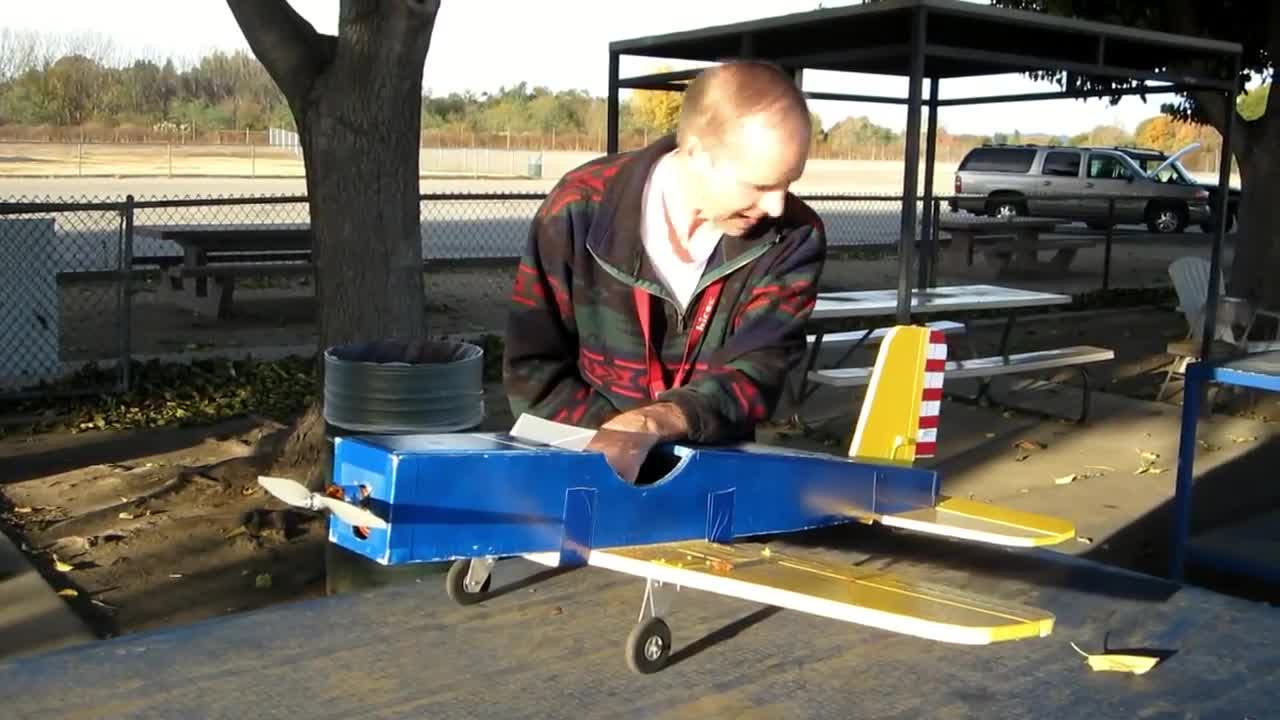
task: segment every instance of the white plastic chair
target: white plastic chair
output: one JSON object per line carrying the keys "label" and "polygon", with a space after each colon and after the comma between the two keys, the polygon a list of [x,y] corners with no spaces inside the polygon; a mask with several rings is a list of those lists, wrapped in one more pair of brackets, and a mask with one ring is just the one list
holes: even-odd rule
{"label": "white plastic chair", "polygon": [[[1187,256],[1173,261],[1168,268],[1179,302],[1179,307],[1187,321],[1190,330],[1186,338],[1169,344],[1166,351],[1176,358],[1167,373],[1155,400],[1163,399],[1165,390],[1174,376],[1183,377],[1187,363],[1199,359],[1203,335],[1205,306],[1208,298],[1210,262],[1204,258]],[[1252,308],[1246,300],[1225,295],[1224,279],[1220,271],[1217,278],[1219,306],[1215,315],[1214,344],[1223,343],[1224,350],[1236,354],[1249,354],[1280,349],[1280,341],[1247,341],[1256,318],[1260,315],[1274,319],[1280,337],[1280,312]],[[1244,329],[1238,336],[1234,327],[1244,323]]]}

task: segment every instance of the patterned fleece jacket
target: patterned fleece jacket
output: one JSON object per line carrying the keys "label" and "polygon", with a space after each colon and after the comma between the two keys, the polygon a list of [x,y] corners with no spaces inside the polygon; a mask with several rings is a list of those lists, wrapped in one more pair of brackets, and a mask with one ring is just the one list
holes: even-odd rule
{"label": "patterned fleece jacket", "polygon": [[[516,276],[504,347],[504,381],[512,411],[595,429],[618,413],[656,401],[675,402],[691,420],[690,442],[703,445],[752,438],[755,426],[774,414],[788,372],[802,356],[806,343],[804,327],[812,311],[827,250],[823,224],[812,209],[789,193],[782,217],[766,219],[744,237],[724,236],[710,259],[686,312],[681,312],[650,263],[641,243],[641,196],[650,171],[660,157],[675,147],[670,135],[641,150],[597,158],[570,172],[552,189],[536,213]],[[683,359],[692,319],[705,287],[723,276],[723,287],[683,385],[651,396],[645,343],[633,291],[637,287],[650,293],[652,346],[665,367],[667,384]]]}

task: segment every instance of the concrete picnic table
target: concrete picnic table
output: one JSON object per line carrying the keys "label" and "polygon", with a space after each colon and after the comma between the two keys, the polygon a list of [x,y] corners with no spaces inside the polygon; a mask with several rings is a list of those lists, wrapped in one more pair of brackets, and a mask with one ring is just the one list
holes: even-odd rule
{"label": "concrete picnic table", "polygon": [[[951,240],[949,246],[939,248],[939,258],[950,267],[963,267],[971,265],[974,252],[982,245],[981,251],[988,263],[997,269],[998,274],[1046,272],[1052,274],[1064,272],[1071,264],[1079,249],[1096,245],[1096,240],[1085,238],[1045,239],[1041,235],[1055,231],[1069,221],[1053,218],[1025,217],[999,218],[954,213],[943,215],[939,220],[938,230],[947,232]],[[1037,257],[1040,250],[1055,250],[1051,260],[1041,262]]]}
{"label": "concrete picnic table", "polygon": [[[182,249],[183,255],[180,265],[166,268],[162,291],[164,299],[178,306],[202,314],[224,317],[229,313],[230,297],[234,285],[233,274],[255,274],[308,272],[311,249],[310,225],[306,223],[190,223],[162,225],[142,225],[134,228],[134,236],[151,237],[174,242]],[[217,297],[210,297],[208,283],[211,277],[219,284]],[[215,266],[222,266],[225,278],[214,274]]]}
{"label": "concrete picnic table", "polygon": [[[448,601],[442,577],[311,600],[0,663],[0,689],[7,718],[343,718],[566,717],[653,718],[657,717],[994,718],[1268,717],[1280,703],[1280,613],[1267,606],[1128,572],[1054,550],[1015,551],[858,525],[773,546],[782,551],[818,555],[1053,612],[1057,625],[1049,637],[985,646],[943,644],[687,589],[672,595],[673,662],[657,675],[635,675],[624,662],[624,640],[636,620],[645,583],[638,578],[593,567],[557,573],[523,560],[499,561],[494,578],[496,597],[466,608]],[[1164,659],[1145,675],[1092,671],[1071,643],[1090,653],[1139,647]]]}

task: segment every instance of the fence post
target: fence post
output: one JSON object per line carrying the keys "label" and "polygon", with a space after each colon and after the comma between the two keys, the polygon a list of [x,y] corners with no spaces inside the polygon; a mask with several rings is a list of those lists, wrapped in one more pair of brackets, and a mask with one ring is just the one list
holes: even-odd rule
{"label": "fence post", "polygon": [[1108,203],[1108,209],[1107,226],[1105,240],[1103,275],[1103,291],[1109,290],[1109,283],[1112,252],[1112,245],[1114,229],[1115,203],[1115,198],[1109,198]]}
{"label": "fence post", "polygon": [[128,194],[122,211],[123,217],[122,247],[118,255],[120,259],[120,293],[121,297],[119,314],[120,320],[120,392],[129,392],[131,384],[131,309],[132,305],[131,274],[134,234],[134,195]]}

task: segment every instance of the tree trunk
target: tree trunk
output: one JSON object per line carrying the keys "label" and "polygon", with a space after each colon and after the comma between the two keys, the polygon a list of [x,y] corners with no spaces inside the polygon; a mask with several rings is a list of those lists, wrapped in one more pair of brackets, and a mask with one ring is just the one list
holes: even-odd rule
{"label": "tree trunk", "polygon": [[1276,141],[1280,131],[1280,120],[1270,114],[1258,120],[1256,139],[1239,155],[1242,193],[1239,211],[1236,246],[1230,269],[1228,286],[1230,294],[1250,299],[1265,308],[1280,308],[1280,224],[1280,211],[1275,200],[1280,194],[1280,151]]}
{"label": "tree trunk", "polygon": [[[399,0],[342,0],[338,38],[320,35],[283,0],[227,0],[250,45],[288,101],[301,137],[310,209],[319,332],[318,350],[344,344],[389,339],[413,342],[427,337],[419,206],[419,150],[423,69],[439,1]],[[317,396],[284,445],[275,467],[313,485],[325,447],[321,397]]]}

